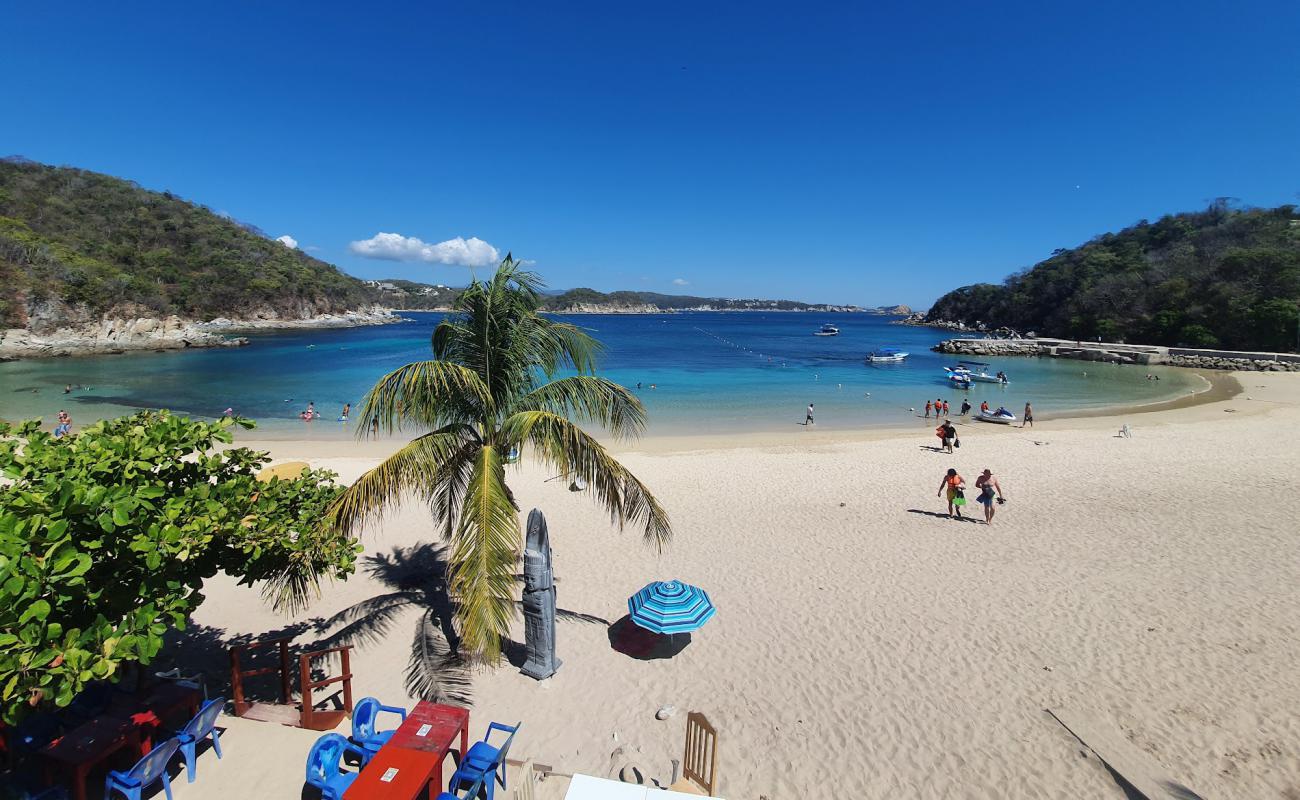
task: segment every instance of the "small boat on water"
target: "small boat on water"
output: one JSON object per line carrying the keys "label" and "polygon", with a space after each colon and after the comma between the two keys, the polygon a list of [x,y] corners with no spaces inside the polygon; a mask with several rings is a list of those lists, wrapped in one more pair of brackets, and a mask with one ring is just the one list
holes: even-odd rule
{"label": "small boat on water", "polygon": [[895,348],[890,348],[886,347],[872,351],[865,359],[871,363],[902,363],[910,354]]}
{"label": "small boat on water", "polygon": [[1006,373],[1000,371],[993,375],[989,374],[988,369],[991,365],[981,362],[965,361],[959,363],[957,367],[949,371],[964,371],[969,377],[971,381],[993,383],[1005,385],[1009,383]]}
{"label": "small boat on water", "polygon": [[1016,416],[1004,407],[1000,407],[995,411],[984,411],[979,413],[976,418],[982,421],[998,424],[1010,424],[1016,420]]}
{"label": "small boat on water", "polygon": [[815,332],[814,335],[819,336],[832,336],[839,335],[840,331],[836,326],[829,324],[824,324],[819,331]]}

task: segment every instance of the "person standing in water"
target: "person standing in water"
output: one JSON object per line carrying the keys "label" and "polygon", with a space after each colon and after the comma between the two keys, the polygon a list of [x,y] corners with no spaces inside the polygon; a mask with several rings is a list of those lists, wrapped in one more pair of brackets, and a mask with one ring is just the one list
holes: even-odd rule
{"label": "person standing in water", "polygon": [[975,485],[979,492],[977,501],[984,506],[985,523],[990,525],[995,513],[994,500],[1000,503],[1005,501],[999,484],[992,474],[990,470],[986,468],[977,480]]}
{"label": "person standing in water", "polygon": [[925,418],[929,419],[931,414],[932,402],[928,399],[925,406]]}
{"label": "person standing in water", "polygon": [[960,416],[964,417],[968,415],[972,407],[969,401],[969,397],[963,400],[963,402],[960,411]]}
{"label": "person standing in water", "polygon": [[964,479],[951,467],[942,480],[936,498],[946,492],[947,498],[947,508],[949,517],[955,516],[961,519],[960,506],[954,503],[957,499],[963,496],[961,493],[964,486]]}
{"label": "person standing in water", "polygon": [[949,404],[947,400],[942,401],[942,415],[946,418],[949,414]]}
{"label": "person standing in water", "polygon": [[341,417],[341,421],[347,421],[349,416],[350,410],[350,403],[345,403],[342,412]]}
{"label": "person standing in water", "polygon": [[814,419],[814,404],[810,403],[807,409],[806,415],[805,426],[815,424]]}
{"label": "person standing in water", "polygon": [[1023,418],[1021,427],[1030,426],[1028,427],[1033,427],[1033,411],[1030,402],[1027,401],[1025,405]]}

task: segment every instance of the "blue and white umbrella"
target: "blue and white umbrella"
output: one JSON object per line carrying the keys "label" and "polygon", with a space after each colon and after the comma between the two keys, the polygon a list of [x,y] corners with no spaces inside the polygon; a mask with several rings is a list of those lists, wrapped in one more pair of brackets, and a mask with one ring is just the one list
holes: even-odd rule
{"label": "blue and white umbrella", "polygon": [[697,630],[714,615],[716,610],[706,592],[699,588],[676,580],[650,583],[630,598],[628,604],[631,620],[640,627],[653,632],[663,634],[675,634]]}

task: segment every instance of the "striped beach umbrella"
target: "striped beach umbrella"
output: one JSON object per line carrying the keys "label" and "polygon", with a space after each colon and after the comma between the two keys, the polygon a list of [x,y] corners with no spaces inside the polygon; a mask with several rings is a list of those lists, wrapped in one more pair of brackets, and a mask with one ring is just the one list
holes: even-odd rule
{"label": "striped beach umbrella", "polygon": [[655,633],[673,634],[697,630],[715,614],[715,608],[707,593],[697,587],[675,580],[650,583],[630,598],[628,604],[631,620],[638,626]]}

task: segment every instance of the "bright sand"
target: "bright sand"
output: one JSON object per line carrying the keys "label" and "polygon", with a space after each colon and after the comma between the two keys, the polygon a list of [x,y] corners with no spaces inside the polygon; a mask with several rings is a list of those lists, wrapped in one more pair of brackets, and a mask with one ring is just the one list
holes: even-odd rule
{"label": "bright sand", "polygon": [[[1299,477],[1300,375],[1246,373],[1236,398],[1171,410],[1053,421],[1041,411],[1036,430],[959,424],[962,445],[952,457],[932,451],[932,424],[918,419],[916,429],[835,442],[798,428],[788,435],[620,446],[622,461],[649,485],[672,515],[676,538],[661,556],[643,546],[636,531],[617,532],[595,503],[527,463],[509,479],[524,512],[541,506],[550,523],[560,608],[614,622],[626,613],[626,598],[650,579],[680,578],[709,590],[718,615],[672,660],[639,661],[612,650],[605,622],[560,620],[558,638],[562,669],[541,684],[508,665],[472,674],[473,736],[480,736],[488,720],[524,723],[511,755],[601,777],[631,761],[664,782],[682,749],[685,711],[701,710],[719,730],[720,792],[725,797],[1121,798],[1123,794],[1101,764],[1043,710],[1083,709],[1152,758],[1169,776],[1209,798],[1300,798],[1300,553],[1294,520]],[[277,744],[275,725],[240,722],[226,737],[261,755],[254,769],[204,756],[198,784],[177,783],[179,798],[228,796],[218,786],[300,786],[306,746]],[[355,694],[408,706],[404,680],[419,612],[410,606],[354,648]],[[227,636],[272,631],[292,622],[265,609],[256,591],[212,580],[195,621]],[[972,483],[984,467],[992,468],[1008,497],[991,526],[947,519],[935,491],[950,465]],[[392,444],[268,443],[278,460],[305,458],[352,481]],[[436,539],[427,510],[414,501],[365,536],[368,557]],[[365,559],[356,577],[329,587],[302,619],[326,618],[355,603],[395,590],[371,575]],[[656,721],[655,710],[669,703],[679,710],[669,721]],[[1133,427],[1131,440],[1115,436],[1125,421]],[[307,643],[334,631],[300,634]]]}

